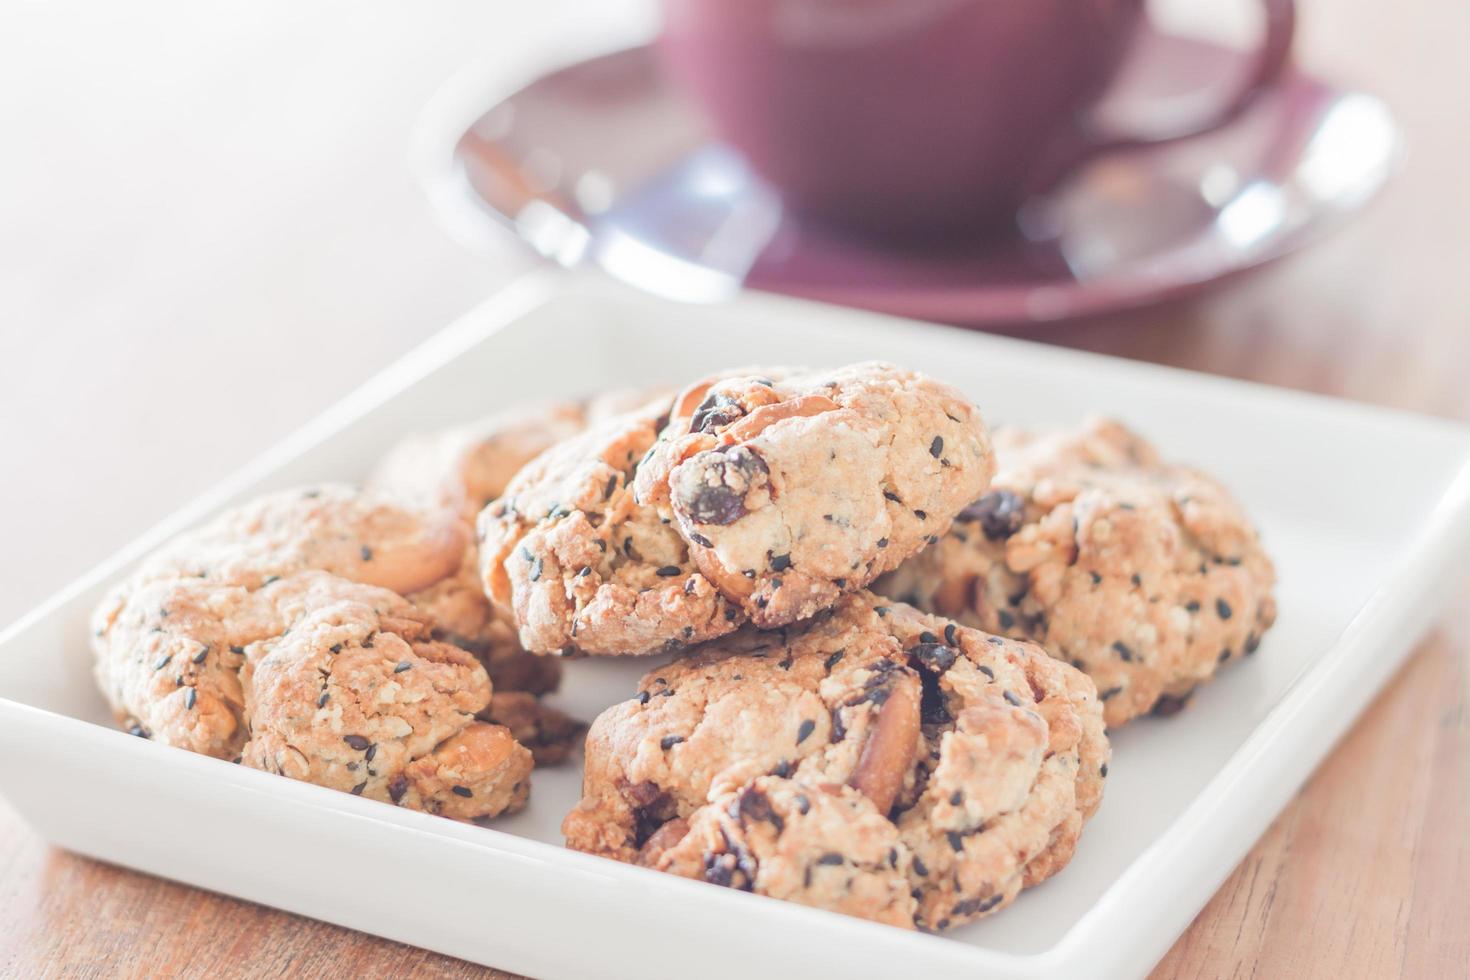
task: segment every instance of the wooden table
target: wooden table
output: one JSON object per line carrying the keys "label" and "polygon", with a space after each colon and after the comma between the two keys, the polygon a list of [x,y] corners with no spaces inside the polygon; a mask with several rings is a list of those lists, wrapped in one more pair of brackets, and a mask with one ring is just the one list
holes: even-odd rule
{"label": "wooden table", "polygon": [[[5,559],[0,620],[6,620],[344,391],[525,265],[511,247],[493,268],[471,259],[435,232],[402,165],[402,146],[417,107],[440,79],[515,16],[562,16],[558,2],[510,15],[502,5],[443,0],[431,17],[386,0],[252,3],[212,21],[181,0],[102,8],[76,0],[0,8],[0,86],[41,94],[0,105],[0,126],[16,136],[0,164],[0,437],[20,479],[0,480],[0,537],[28,566]],[[1470,130],[1464,111],[1470,84],[1470,6],[1458,1],[1305,0],[1302,51],[1307,63],[1385,94],[1400,113],[1413,149],[1405,172],[1364,217],[1328,243],[1210,299],[1153,314],[1046,331],[1043,340],[1467,419],[1470,415]],[[1464,976],[1470,963],[1470,627],[1453,615],[1430,637],[1159,965],[1155,977]],[[0,803],[0,976],[493,975],[493,971],[49,850]],[[183,403],[190,409],[161,440],[154,419]]]}

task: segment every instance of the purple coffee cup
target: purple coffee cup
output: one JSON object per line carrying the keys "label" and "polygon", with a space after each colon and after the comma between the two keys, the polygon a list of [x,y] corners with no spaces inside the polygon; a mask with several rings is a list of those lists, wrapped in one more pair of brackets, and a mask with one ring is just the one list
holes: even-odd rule
{"label": "purple coffee cup", "polygon": [[1251,75],[1199,118],[1120,128],[1103,124],[1094,111],[1129,58],[1131,43],[1145,23],[1144,0],[663,0],[664,26],[659,45],[666,68],[705,110],[717,135],[740,151],[791,207],[840,223],[885,231],[940,230],[1010,222],[1023,200],[1048,190],[1077,165],[1103,152],[1197,135],[1229,123],[1277,80],[1289,57],[1295,21],[1293,0],[1263,0],[1268,24]]}

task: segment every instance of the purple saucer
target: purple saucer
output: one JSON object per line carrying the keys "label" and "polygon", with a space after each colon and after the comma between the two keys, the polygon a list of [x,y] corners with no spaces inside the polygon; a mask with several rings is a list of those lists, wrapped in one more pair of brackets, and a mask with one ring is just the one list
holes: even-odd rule
{"label": "purple saucer", "polygon": [[[463,93],[490,107],[466,130],[458,127],[449,183],[462,193],[442,196],[462,226],[466,212],[488,216],[513,229],[541,255],[568,266],[592,264],[640,288],[687,301],[716,301],[748,287],[938,321],[994,327],[1068,319],[1149,305],[1189,293],[1266,263],[1308,243],[1364,204],[1390,176],[1401,150],[1399,130],[1384,103],[1292,70],[1282,85],[1226,129],[1185,142],[1104,157],[1077,172],[1054,194],[1026,205],[1012,231],[980,233],[960,244],[922,248],[869,241],[817,225],[789,212],[733,151],[710,140],[700,115],[662,77],[651,49],[639,46],[569,64],[512,91]],[[1177,91],[1186,94],[1245,66],[1244,55],[1202,42],[1151,34],[1146,62]]]}

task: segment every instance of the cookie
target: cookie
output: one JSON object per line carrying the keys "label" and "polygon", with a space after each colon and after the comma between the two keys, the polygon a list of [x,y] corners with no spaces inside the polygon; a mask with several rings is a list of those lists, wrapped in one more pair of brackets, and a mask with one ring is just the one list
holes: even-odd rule
{"label": "cookie", "polygon": [[148,559],[133,579],[200,576],[249,584],[307,569],[323,570],[355,582],[382,586],[404,596],[430,614],[436,623],[437,637],[475,652],[486,665],[498,689],[545,693],[558,687],[561,671],[557,662],[526,655],[515,641],[514,628],[495,614],[480,585],[472,527],[452,511],[416,507],[374,489],[364,490],[344,484],[324,484],[299,490],[265,495],[176,540]]}
{"label": "cookie", "polygon": [[472,526],[480,509],[501,496],[520,468],[556,443],[582,432],[587,426],[632,410],[662,396],[657,390],[614,390],[583,401],[554,402],[498,412],[470,423],[407,437],[392,448],[375,468],[368,484],[422,508],[454,510]]}
{"label": "cookie", "polygon": [[728,634],[747,622],[769,629],[810,617],[938,539],[957,512],[987,486],[993,467],[988,437],[976,408],[956,391],[915,373],[877,363],[826,371],[737,373],[700,382],[678,394],[666,416],[650,406],[558,445],[527,466],[479,519],[481,573],[487,594],[512,614],[528,651],[565,654],[650,654]]}
{"label": "cookie", "polygon": [[604,711],[589,731],[583,798],[562,824],[569,847],[690,877],[906,927],[941,930],[998,910],[1069,862],[1083,824],[1099,804],[1109,753],[1095,689],[1086,676],[1032,645],[992,636],[859,591],[805,624],[769,633],[743,628],[645,676],[635,697]]}
{"label": "cookie", "polygon": [[[417,508],[458,513],[471,528],[481,507],[501,496],[510,480],[526,463],[560,441],[582,432],[585,428],[661,397],[656,390],[614,390],[583,401],[549,403],[499,412],[465,425],[409,436],[392,448],[375,468],[368,484],[376,491],[393,496]],[[417,597],[434,610],[452,642],[475,651],[487,665],[498,692],[524,691],[539,695],[558,688],[562,670],[556,660],[529,655],[521,649],[511,618],[494,614],[480,585],[476,552],[473,546],[466,550],[462,574],[446,579]],[[553,728],[563,728],[565,719],[551,717],[544,720]],[[559,755],[564,749],[547,747],[546,752]]]}
{"label": "cookie", "polygon": [[874,585],[877,591],[985,630],[1035,642],[1088,673],[1096,683],[1110,728],[1145,713],[1172,714],[1223,665],[1254,652],[1275,617],[1273,566],[1245,512],[1220,483],[1197,470],[1165,462],[1150,444],[1115,421],[1093,420],[1077,431],[1048,434],[1004,431],[995,436],[1001,466],[990,490],[969,507],[940,542]]}
{"label": "cookie", "polygon": [[[97,679],[119,717],[138,732],[164,743],[450,816],[479,819],[522,805],[532,756],[494,716],[491,679],[472,651],[448,640],[487,629],[490,608],[477,587],[468,526],[454,513],[416,510],[350,487],[331,485],[274,493],[242,505],[174,541],[144,561],[133,576],[113,590],[93,615]],[[514,718],[517,730],[538,732],[536,752],[546,760],[566,756],[578,726],[548,708],[519,705]],[[376,747],[367,759],[355,759],[340,748],[347,739]]]}
{"label": "cookie", "polygon": [[107,614],[97,637],[97,676],[102,689],[131,730],[159,742],[372,798],[459,819],[485,819],[523,806],[533,759],[507,728],[475,719],[490,702],[491,684],[483,668],[470,652],[431,639],[432,619],[393,591],[317,571],[302,571],[248,585],[200,578],[161,578],[137,585],[123,604]]}

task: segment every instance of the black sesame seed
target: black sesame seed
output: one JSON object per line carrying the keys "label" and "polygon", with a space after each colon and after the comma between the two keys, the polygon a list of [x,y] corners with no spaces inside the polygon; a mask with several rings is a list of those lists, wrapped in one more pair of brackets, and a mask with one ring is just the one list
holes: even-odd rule
{"label": "black sesame seed", "polygon": [[352,787],[351,791],[352,795],[359,796],[363,793],[367,784],[367,781],[363,781]]}
{"label": "black sesame seed", "polygon": [[883,537],[877,540],[877,548],[882,549],[887,548],[889,541],[887,537]]}
{"label": "black sesame seed", "polygon": [[395,665],[393,673],[396,674],[402,673],[411,669],[412,665],[409,661],[401,661]]}
{"label": "black sesame seed", "polygon": [[927,520],[927,512],[921,509],[915,509],[914,513],[917,518],[922,521]]}
{"label": "black sesame seed", "polygon": [[942,437],[936,435],[929,446],[930,455],[935,458],[939,458],[943,452],[944,446],[944,441]]}
{"label": "black sesame seed", "polygon": [[670,735],[662,738],[660,742],[661,749],[667,750],[680,743],[685,741],[684,737],[675,735]]}
{"label": "black sesame seed", "polygon": [[919,857],[915,856],[912,860],[912,867],[916,874],[920,876],[927,876],[928,870],[926,866]]}
{"label": "black sesame seed", "polygon": [[845,656],[845,648],[836,651],[828,656],[823,665],[828,672]]}
{"label": "black sesame seed", "polygon": [[946,644],[953,646],[957,645],[957,628],[955,624],[951,623],[944,626],[944,636]]}
{"label": "black sesame seed", "polygon": [[773,571],[779,572],[790,568],[792,563],[789,553],[771,557],[770,562],[770,566]]}
{"label": "black sesame seed", "polygon": [[902,503],[901,498],[894,492],[890,490],[884,490],[883,495],[887,500],[898,503]]}
{"label": "black sesame seed", "polygon": [[994,681],[995,676],[994,672],[990,667],[983,665],[978,665],[978,670]]}
{"label": "black sesame seed", "polygon": [[926,644],[936,644],[939,642],[939,638],[931,632],[923,631],[920,635],[920,642]]}
{"label": "black sesame seed", "polygon": [[192,663],[197,665],[203,663],[210,651],[210,646],[206,645],[192,659]]}
{"label": "black sesame seed", "polygon": [[799,744],[812,734],[815,728],[815,721],[807,719],[801,722],[798,729],[796,743]]}
{"label": "black sesame seed", "polygon": [[390,781],[387,788],[391,799],[394,803],[399,802],[405,794],[408,788],[408,783],[407,779],[404,775],[399,774]]}
{"label": "black sesame seed", "polygon": [[361,735],[355,734],[343,736],[343,740],[351,748],[357,751],[365,751],[371,744],[370,740]]}
{"label": "black sesame seed", "polygon": [[613,473],[609,478],[604,491],[604,499],[610,498],[616,488],[618,479],[618,473]]}
{"label": "black sesame seed", "polygon": [[1216,599],[1216,610],[1220,619],[1227,620],[1231,618],[1233,611],[1230,605],[1223,599]]}
{"label": "black sesame seed", "polygon": [[153,669],[156,671],[161,669],[168,665],[172,658],[172,655],[166,655],[154,663]]}
{"label": "black sesame seed", "polygon": [[1125,644],[1121,641],[1115,641],[1112,645],[1112,649],[1126,662],[1131,662],[1134,658],[1134,654],[1130,647]]}
{"label": "black sesame seed", "polygon": [[801,814],[806,815],[810,810],[810,801],[804,794],[798,794],[795,798],[796,805]]}
{"label": "black sesame seed", "polygon": [[886,617],[889,613],[891,611],[889,607],[885,606],[878,606],[874,607],[875,613],[881,618]]}
{"label": "black sesame seed", "polygon": [[319,708],[324,707],[330,698],[330,693],[324,690],[318,698],[317,705]]}
{"label": "black sesame seed", "polygon": [[1201,606],[1198,601],[1190,600],[1192,601],[1187,602],[1185,606],[1186,610],[1191,613],[1196,613],[1200,611]]}
{"label": "black sesame seed", "polygon": [[1014,706],[1020,706],[1022,702],[1019,697],[1009,690],[1004,690],[1003,695],[1004,699],[1010,704]]}
{"label": "black sesame seed", "polygon": [[1232,655],[1232,650],[1228,647],[1221,650],[1217,658],[1217,663],[1223,663],[1230,659]]}
{"label": "black sesame seed", "polygon": [[1099,700],[1106,701],[1120,693],[1121,693],[1122,687],[1113,687],[1104,690],[1099,693]]}
{"label": "black sesame seed", "polygon": [[697,533],[691,533],[691,538],[695,543],[707,548],[712,547],[712,542],[706,537]]}
{"label": "black sesame seed", "polygon": [[646,691],[640,691],[636,697],[640,705],[646,705],[649,701],[651,697],[650,693]]}
{"label": "black sesame seed", "polygon": [[245,651],[244,647],[235,645],[231,645],[229,649],[232,654],[244,655]]}
{"label": "black sesame seed", "polygon": [[185,705],[186,709],[193,709],[197,700],[197,690],[193,687],[189,687],[185,699]]}
{"label": "black sesame seed", "polygon": [[461,785],[456,785],[452,787],[452,791],[454,794],[463,798],[471,798],[473,794],[472,790],[468,787]]}
{"label": "black sesame seed", "polygon": [[338,643],[333,645],[329,648],[329,652],[335,654],[340,653],[343,647],[342,643]]}
{"label": "black sesame seed", "polygon": [[376,744],[371,744],[366,751],[365,756],[366,761],[372,761],[376,753]]}
{"label": "black sesame seed", "polygon": [[667,565],[659,568],[656,572],[657,576],[662,577],[671,577],[681,574],[681,570],[678,566],[672,565]]}
{"label": "black sesame seed", "polygon": [[1091,578],[1093,586],[1102,583],[1102,576],[1096,572],[1094,571],[1089,573]]}
{"label": "black sesame seed", "polygon": [[837,852],[827,852],[818,857],[816,864],[824,866],[832,866],[844,864],[844,859],[843,855]]}
{"label": "black sesame seed", "polygon": [[1131,582],[1134,587],[1141,587],[1142,585],[1141,576],[1136,573],[1131,576]]}
{"label": "black sesame seed", "polygon": [[369,546],[365,545],[361,547],[361,557],[364,562],[373,560],[373,551]]}
{"label": "black sesame seed", "polygon": [[1001,628],[1007,630],[1014,628],[1015,620],[1014,616],[1008,611],[1003,609],[997,611],[997,619]]}
{"label": "black sesame seed", "polygon": [[964,847],[963,839],[960,833],[950,830],[947,834],[948,843],[955,852],[959,852],[963,851]]}
{"label": "black sesame seed", "polygon": [[783,759],[772,770],[773,775],[782,778],[789,776],[791,769],[789,761]]}

